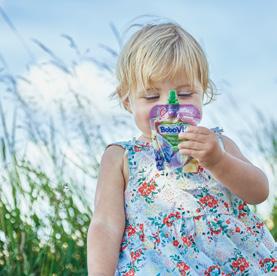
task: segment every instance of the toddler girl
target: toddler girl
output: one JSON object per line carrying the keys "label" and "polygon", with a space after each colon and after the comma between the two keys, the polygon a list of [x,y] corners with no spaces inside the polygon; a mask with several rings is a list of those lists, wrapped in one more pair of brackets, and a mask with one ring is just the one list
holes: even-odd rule
{"label": "toddler girl", "polygon": [[95,210],[88,232],[88,267],[89,275],[150,275],[260,275],[277,273],[277,248],[274,239],[260,218],[250,210],[247,204],[259,204],[267,199],[269,192],[268,180],[264,173],[250,162],[240,151],[236,144],[218,129],[212,130],[202,126],[190,126],[185,133],[179,134],[179,150],[182,155],[195,158],[200,166],[196,173],[185,172],[182,168],[157,170],[155,162],[155,156],[151,140],[151,131],[149,123],[149,112],[154,105],[166,104],[169,89],[176,89],[180,104],[192,104],[202,112],[203,101],[206,96],[211,101],[214,97],[213,85],[209,78],[208,63],[204,53],[197,41],[179,25],[174,23],[146,24],[128,40],[119,57],[116,72],[119,83],[116,92],[125,109],[133,115],[136,125],[141,132],[141,136],[127,141],[116,142],[108,145],[102,157],[95,199]]}

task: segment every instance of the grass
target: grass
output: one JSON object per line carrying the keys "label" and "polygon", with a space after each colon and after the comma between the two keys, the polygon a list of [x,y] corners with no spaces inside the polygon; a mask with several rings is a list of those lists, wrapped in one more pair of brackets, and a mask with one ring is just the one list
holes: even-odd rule
{"label": "grass", "polygon": [[[23,160],[13,164],[12,168],[7,172],[8,176],[5,180],[5,185],[11,185],[10,192],[12,196],[11,203],[8,198],[1,196],[0,203],[0,223],[1,227],[0,258],[0,275],[86,275],[86,251],[85,246],[86,234],[91,215],[89,207],[84,204],[81,209],[74,200],[73,189],[69,189],[62,180],[56,183],[52,183],[51,179],[43,172],[37,169],[33,168],[29,162]],[[23,179],[27,181],[28,187],[22,187]],[[4,194],[2,189],[0,194]]]}
{"label": "grass", "polygon": [[[36,106],[32,100],[23,96],[18,86],[20,81],[24,81],[31,87],[33,83],[24,76],[16,76],[8,70],[5,60],[1,57],[2,65],[0,72],[0,178],[0,275],[87,275],[86,260],[86,234],[92,213],[91,208],[91,198],[86,186],[80,183],[95,183],[99,166],[98,154],[102,152],[106,142],[89,108],[92,104],[89,99],[80,96],[76,91],[69,89],[67,97],[71,97],[70,105],[65,106],[63,102],[56,103],[56,114],[43,112]],[[32,42],[42,50],[48,59],[47,63],[56,68],[65,75],[71,75],[74,79],[74,69],[84,61],[92,62],[107,72],[113,73],[113,69],[110,64],[94,59],[81,51],[74,40],[69,35],[62,35],[69,43],[69,47],[75,52],[75,60],[67,63],[60,58],[48,47],[36,39]],[[255,135],[260,147],[256,149],[263,155],[272,168],[272,172],[276,175],[276,121],[273,120],[264,125],[269,134],[264,131],[266,138]],[[277,200],[272,212],[271,227],[272,235],[277,239]],[[107,51],[111,57],[116,58],[117,52],[105,45],[100,46]],[[5,14],[5,17],[13,32],[20,35]],[[112,29],[120,45],[120,35],[112,24]],[[74,158],[70,157],[64,149],[65,144],[67,149],[73,150]],[[124,120],[114,127],[126,127]],[[37,151],[30,151],[29,144],[34,146]],[[44,70],[45,63],[36,65]],[[37,155],[43,156],[42,160],[36,161]]]}

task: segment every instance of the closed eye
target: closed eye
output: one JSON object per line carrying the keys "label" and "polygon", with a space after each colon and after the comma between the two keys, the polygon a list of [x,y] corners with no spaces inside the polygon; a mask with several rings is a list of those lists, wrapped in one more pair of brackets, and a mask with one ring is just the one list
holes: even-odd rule
{"label": "closed eye", "polygon": [[152,96],[150,97],[144,97],[145,99],[150,100],[155,99],[160,97],[158,96]]}
{"label": "closed eye", "polygon": [[188,97],[192,95],[192,93],[188,94],[178,94],[178,96],[183,97]]}
{"label": "closed eye", "polygon": [[[180,97],[189,97],[193,94],[192,93],[186,94],[182,93],[181,95],[181,93],[177,95]],[[159,98],[159,96],[152,96],[148,97],[143,97],[147,100],[151,100]]]}

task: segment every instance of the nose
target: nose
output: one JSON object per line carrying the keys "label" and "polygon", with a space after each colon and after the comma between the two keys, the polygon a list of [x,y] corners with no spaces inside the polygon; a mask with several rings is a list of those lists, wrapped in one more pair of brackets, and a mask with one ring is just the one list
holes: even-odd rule
{"label": "nose", "polygon": [[[159,104],[169,104],[171,102],[172,104],[172,101],[169,100],[169,93],[167,93],[169,92],[165,93],[161,95],[160,94]],[[178,95],[176,95],[176,98],[179,103],[180,103],[180,97],[179,99]]]}
{"label": "nose", "polygon": [[165,104],[163,105],[168,104],[168,95],[164,95],[160,97],[160,100],[161,104]]}

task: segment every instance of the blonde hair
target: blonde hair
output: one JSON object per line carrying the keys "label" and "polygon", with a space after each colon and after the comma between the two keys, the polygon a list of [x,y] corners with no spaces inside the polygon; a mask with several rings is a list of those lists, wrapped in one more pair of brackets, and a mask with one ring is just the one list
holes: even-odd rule
{"label": "blonde hair", "polygon": [[215,94],[214,90],[215,86],[209,78],[209,72],[207,59],[204,52],[198,42],[192,36],[176,23],[161,23],[159,24],[148,24],[143,27],[132,35],[123,48],[118,58],[116,68],[116,76],[118,81],[118,85],[115,91],[111,96],[118,96],[125,109],[127,110],[125,101],[129,96],[133,92],[140,86],[144,89],[157,81],[162,81],[168,79],[172,80],[176,75],[180,73],[184,74],[191,87],[193,87],[197,79],[200,83],[204,92],[203,96],[206,95],[209,99],[207,103],[211,102],[214,98]]}

